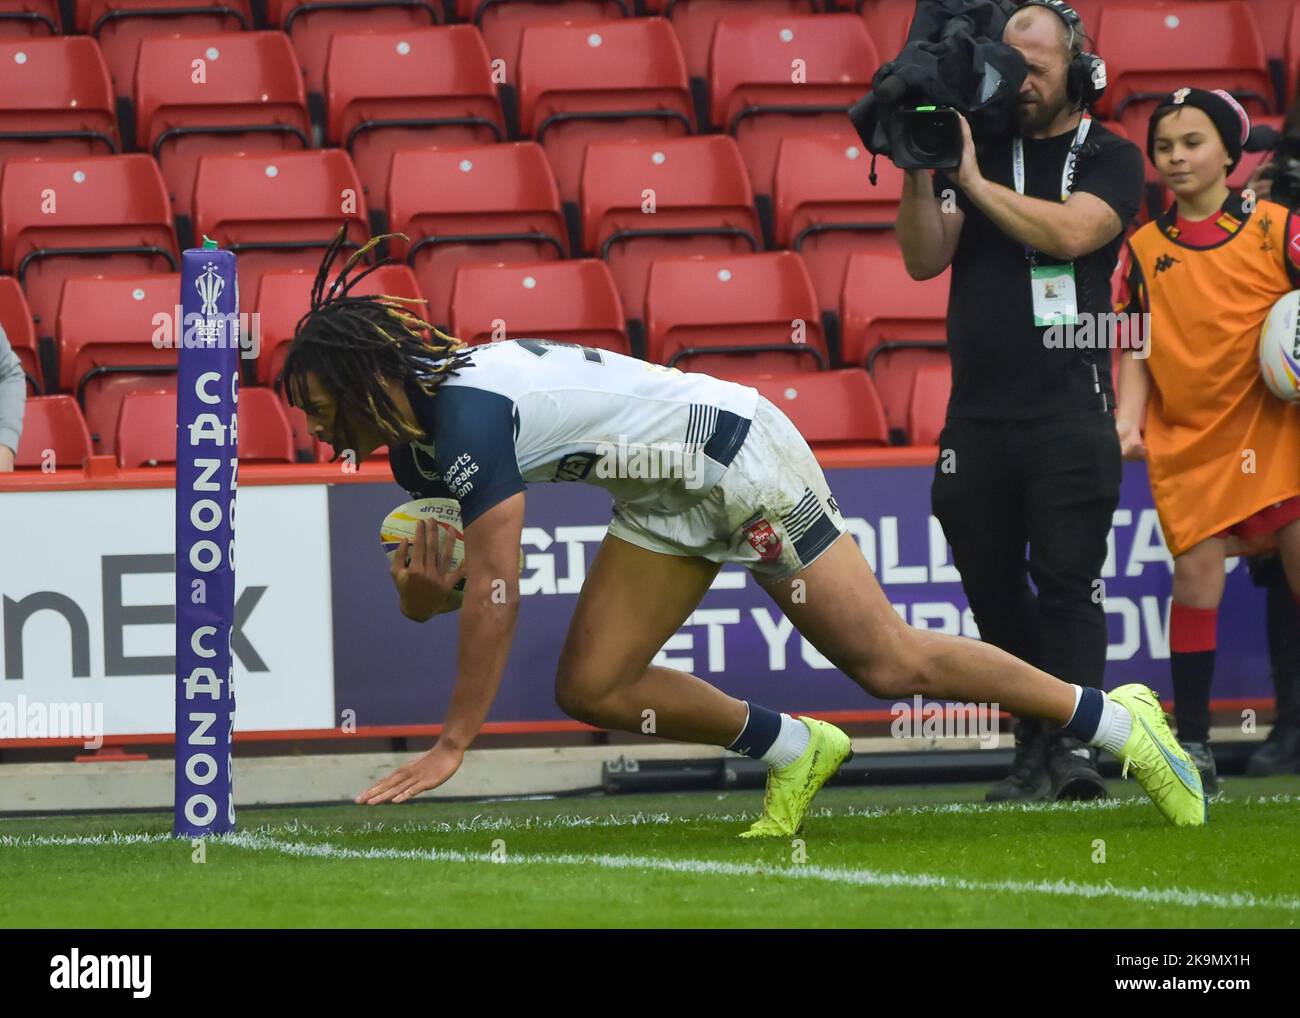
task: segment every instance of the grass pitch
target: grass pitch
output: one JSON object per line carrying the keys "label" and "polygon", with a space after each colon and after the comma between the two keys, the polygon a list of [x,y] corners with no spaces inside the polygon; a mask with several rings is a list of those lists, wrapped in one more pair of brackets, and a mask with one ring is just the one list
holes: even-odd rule
{"label": "grass pitch", "polygon": [[1295,927],[1300,924],[1300,895],[1293,862],[1300,839],[1300,778],[1228,779],[1204,829],[1173,829],[1131,783],[1111,782],[1112,799],[1100,804],[984,806],[982,785],[893,788],[829,788],[820,795],[799,839],[756,843],[735,838],[761,810],[761,792],[573,798],[482,803],[415,802],[401,807],[343,806],[242,810],[238,835],[206,841],[201,863],[191,842],[170,838],[170,815],[152,814],[0,820],[0,927],[733,927]]}

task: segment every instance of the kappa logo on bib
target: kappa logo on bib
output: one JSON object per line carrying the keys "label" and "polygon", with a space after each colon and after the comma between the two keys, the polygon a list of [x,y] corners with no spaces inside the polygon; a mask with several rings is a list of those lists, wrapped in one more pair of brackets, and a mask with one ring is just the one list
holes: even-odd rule
{"label": "kappa logo on bib", "polygon": [[782,549],[782,541],[768,520],[761,518],[753,518],[743,526],[743,532],[751,545],[758,553],[761,560],[769,562],[779,560]]}

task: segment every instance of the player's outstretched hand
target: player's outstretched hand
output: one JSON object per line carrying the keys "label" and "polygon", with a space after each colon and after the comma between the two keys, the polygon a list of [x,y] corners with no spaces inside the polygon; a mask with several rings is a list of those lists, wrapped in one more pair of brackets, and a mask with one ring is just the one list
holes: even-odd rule
{"label": "player's outstretched hand", "polygon": [[465,565],[452,569],[452,563],[455,541],[451,534],[443,535],[443,528],[421,519],[417,525],[417,532],[413,541],[402,540],[392,559],[391,574],[398,590],[402,614],[416,621],[425,622],[442,609],[451,590],[465,577]]}
{"label": "player's outstretched hand", "polygon": [[458,769],[463,759],[463,752],[439,743],[426,753],[411,763],[400,768],[359,795],[354,801],[358,804],[374,805],[389,802],[400,803],[424,791],[435,788],[450,779]]}

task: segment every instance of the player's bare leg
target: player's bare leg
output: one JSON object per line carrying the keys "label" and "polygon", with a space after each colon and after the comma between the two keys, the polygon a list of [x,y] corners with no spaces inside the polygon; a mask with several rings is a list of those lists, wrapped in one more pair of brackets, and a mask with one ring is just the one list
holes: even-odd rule
{"label": "player's bare leg", "polygon": [[659,554],[610,536],[604,541],[583,587],[561,658],[557,678],[557,702],[572,716],[603,727],[654,734],[662,738],[724,746],[769,764],[763,816],[741,837],[791,836],[799,829],[812,798],[851,754],[848,736],[830,724],[812,719],[795,719],[760,705],[730,697],[700,678],[678,670],[649,664],[654,656],[700,602],[720,567],[703,559]]}
{"label": "player's bare leg", "polygon": [[907,625],[892,608],[852,536],[843,534],[811,565],[792,578],[765,587],[797,629],[831,662],[871,695],[889,700],[920,695],[966,702],[995,703],[1017,715],[1039,717],[1060,725],[1068,721],[1076,706],[1073,687],[991,645],[975,640],[915,629]]}
{"label": "player's bare leg", "polygon": [[1086,743],[1106,749],[1122,759],[1163,814],[1175,825],[1203,825],[1207,813],[1200,779],[1190,759],[1170,733],[1158,700],[1149,688],[1135,683],[1108,693],[1065,683],[981,641],[912,629],[891,608],[854,540],[843,534],[814,563],[789,580],[766,587],[796,627],[825,656],[871,694],[887,699],[920,695],[964,702],[997,704],[1020,716],[1036,716],[1065,727],[1068,733]]}
{"label": "player's bare leg", "polygon": [[582,588],[559,661],[556,688],[557,703],[572,717],[605,728],[638,733],[652,728],[652,734],[672,740],[727,746],[738,736],[747,718],[746,704],[689,673],[649,663],[702,600],[720,566],[700,558],[658,554],[609,535],[601,545]]}

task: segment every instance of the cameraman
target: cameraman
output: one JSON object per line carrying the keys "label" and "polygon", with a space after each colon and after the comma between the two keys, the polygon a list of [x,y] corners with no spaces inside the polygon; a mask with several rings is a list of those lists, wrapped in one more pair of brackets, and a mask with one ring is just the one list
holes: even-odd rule
{"label": "cameraman", "polygon": [[[1002,40],[1023,54],[1028,72],[1018,96],[1018,135],[975,147],[964,118],[962,161],[951,177],[908,171],[896,229],[907,269],[916,280],[930,278],[953,266],[947,332],[954,381],[932,489],[933,512],[942,525],[983,639],[1070,683],[1101,687],[1108,642],[1100,579],[1122,475],[1108,349],[1079,349],[1048,339],[1043,325],[1077,309],[1078,326],[1109,311],[1110,279],[1125,229],[1137,211],[1143,194],[1143,154],[1084,114],[1105,74],[1094,75],[1078,14],[1061,4],[1034,0],[1009,17]],[[1031,720],[1019,722],[1012,773],[988,792],[989,801],[1104,797],[1094,751]],[[1108,317],[1093,319],[1091,335],[1098,336]]]}

